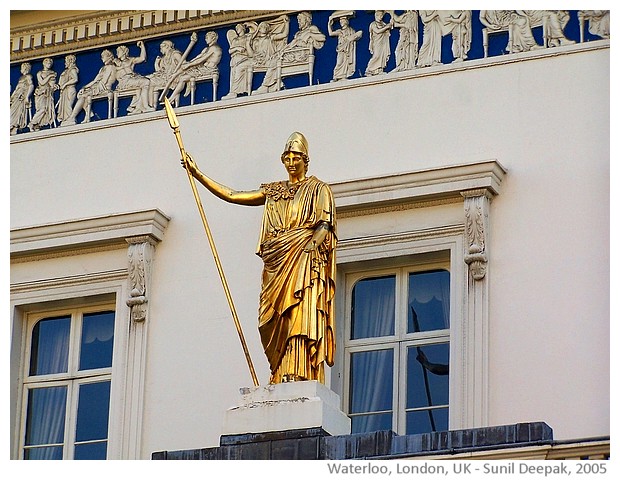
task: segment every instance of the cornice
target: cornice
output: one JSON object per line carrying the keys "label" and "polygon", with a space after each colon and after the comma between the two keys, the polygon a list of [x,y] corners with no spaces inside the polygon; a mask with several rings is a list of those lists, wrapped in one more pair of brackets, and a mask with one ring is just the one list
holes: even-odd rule
{"label": "cornice", "polygon": [[462,202],[464,197],[484,195],[491,197],[499,193],[502,181],[507,170],[496,160],[488,160],[480,162],[442,167],[379,177],[330,183],[335,199],[339,217],[348,217],[458,202]]}
{"label": "cornice", "polygon": [[107,11],[104,10],[66,17],[61,20],[48,21],[10,29],[10,59],[11,63],[95,48],[101,48],[119,43],[174,33],[180,33],[198,28],[208,28],[253,19],[258,19],[293,12],[280,10],[121,10]]}
{"label": "cornice", "polygon": [[78,252],[104,251],[121,247],[131,243],[131,237],[140,237],[144,242],[148,238],[153,244],[161,241],[170,218],[158,209],[147,210],[80,219],[50,224],[12,229],[10,237],[10,250],[11,262],[20,262],[26,260],[72,255]]}

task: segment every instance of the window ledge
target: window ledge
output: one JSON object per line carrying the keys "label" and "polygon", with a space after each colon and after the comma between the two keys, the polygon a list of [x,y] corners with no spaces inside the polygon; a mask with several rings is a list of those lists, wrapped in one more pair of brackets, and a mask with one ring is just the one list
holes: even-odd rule
{"label": "window ledge", "polygon": [[10,251],[11,261],[21,261],[42,255],[69,255],[83,250],[107,248],[121,248],[127,245],[127,239],[131,237],[145,237],[155,242],[161,241],[170,218],[158,209],[147,210],[66,221],[37,226],[24,227],[12,229],[10,233]]}

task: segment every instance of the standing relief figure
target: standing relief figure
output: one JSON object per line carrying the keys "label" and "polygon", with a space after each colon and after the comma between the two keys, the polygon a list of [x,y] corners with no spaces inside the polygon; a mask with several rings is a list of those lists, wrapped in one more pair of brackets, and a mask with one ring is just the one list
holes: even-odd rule
{"label": "standing relief figure", "polygon": [[458,11],[449,11],[443,16],[445,28],[452,36],[452,50],[454,61],[458,62],[467,59],[467,55],[471,47],[472,31],[472,27],[471,10],[462,10]]}
{"label": "standing relief figure", "polygon": [[[179,65],[181,63],[183,54],[176,48],[171,40],[165,40],[160,43],[160,50],[161,56],[156,57],[154,65],[155,71],[145,77],[149,79],[148,97],[155,106],[155,99],[154,95],[156,90],[163,90],[168,84],[168,83],[176,72]],[[175,80],[171,86],[176,86]]]}
{"label": "standing relief figure", "polygon": [[414,69],[416,65],[418,57],[418,13],[414,10],[407,10],[402,15],[393,15],[394,23],[394,27],[399,29],[399,38],[395,52],[396,66],[394,70],[396,72]]}
{"label": "standing relief figure", "polygon": [[146,50],[143,42],[138,40],[137,45],[140,49],[140,54],[137,58],[129,56],[129,48],[125,45],[119,46],[116,51],[117,57],[114,61],[116,68],[116,77],[118,81],[117,90],[121,90],[138,89],[138,93],[133,96],[130,104],[127,109],[129,115],[147,112],[156,110],[151,104],[151,99],[149,95],[150,84],[150,80],[146,77],[134,72],[135,65],[146,61]]}
{"label": "standing relief figure", "polygon": [[452,34],[452,52],[454,57],[454,61],[461,61],[467,58],[467,54],[471,46],[471,11],[467,10],[454,11],[426,10],[420,10],[419,14],[424,26],[423,31],[423,43],[419,53],[418,66],[423,67],[441,64],[442,46],[442,39],[444,35]]}
{"label": "standing relief figure", "polygon": [[31,72],[31,64],[27,62],[21,64],[20,69],[21,75],[13,92],[10,97],[10,135],[18,134],[18,130],[24,128],[28,124],[31,104],[31,96],[34,90],[34,84]]}
{"label": "standing relief figure", "polygon": [[189,61],[184,61],[175,75],[177,75],[175,82],[176,85],[170,97],[170,101],[178,104],[181,92],[185,87],[184,97],[190,94],[189,84],[192,78],[198,78],[216,75],[219,73],[218,67],[222,57],[222,49],[217,43],[218,39],[218,35],[215,31],[210,31],[205,34],[205,39],[207,46],[195,57]]}
{"label": "standing relief figure", "polygon": [[391,53],[390,46],[390,36],[391,30],[394,26],[394,21],[393,16],[387,24],[383,21],[386,11],[380,10],[375,11],[375,20],[370,24],[369,29],[370,40],[369,45],[369,50],[372,55],[368,63],[365,73],[366,76],[370,76],[383,74]]}
{"label": "standing relief figure", "polygon": [[251,43],[251,37],[247,24],[236,24],[235,29],[227,30],[227,38],[229,43],[230,63],[230,89],[228,94],[223,97],[223,99],[234,98],[243,93],[250,93],[251,86],[249,82],[250,69],[253,56],[253,51]]}
{"label": "standing relief figure", "polygon": [[37,86],[34,91],[35,113],[28,126],[31,131],[36,131],[40,130],[41,126],[49,126],[56,125],[56,113],[54,107],[54,100],[53,95],[55,90],[58,88],[56,83],[57,73],[52,69],[53,61],[50,57],[43,60],[43,69],[37,73]]}
{"label": "standing relief figure", "polygon": [[101,59],[103,64],[95,78],[80,89],[77,94],[77,100],[70,115],[62,121],[61,126],[76,124],[76,116],[83,110],[88,113],[82,122],[90,122],[90,116],[92,116],[92,112],[90,112],[90,107],[93,97],[106,93],[111,93],[112,87],[116,81],[116,68],[113,62],[115,57],[112,52],[106,49],[101,52]]}
{"label": "standing relief figure", "polygon": [[[356,46],[357,42],[362,36],[363,32],[354,30],[349,23],[349,19],[354,15],[354,11],[336,11],[329,17],[327,26],[329,36],[338,38],[336,50],[337,55],[335,68],[334,68],[332,81],[337,81],[350,78],[355,72],[356,66]],[[341,28],[333,30],[333,24],[338,19]]]}
{"label": "standing relief figure", "polygon": [[58,86],[60,90],[60,94],[59,99],[56,105],[57,109],[57,118],[61,123],[70,117],[73,109],[77,94],[77,86],[79,70],[76,65],[76,59],[75,55],[70,54],[65,57],[65,68],[59,77]]}
{"label": "standing relief figure", "polygon": [[287,44],[290,26],[290,21],[288,15],[283,15],[273,20],[264,21],[257,25],[254,21],[250,27],[252,48],[254,53],[253,60],[253,69],[265,69],[265,76],[259,88],[254,93],[263,93],[277,91],[282,88],[281,80],[278,76],[278,65],[281,59],[282,53]]}

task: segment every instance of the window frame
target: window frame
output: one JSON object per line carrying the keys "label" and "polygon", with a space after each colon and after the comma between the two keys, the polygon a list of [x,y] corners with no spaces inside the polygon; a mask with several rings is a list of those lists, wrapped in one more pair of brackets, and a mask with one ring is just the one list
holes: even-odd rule
{"label": "window frame", "polygon": [[[20,394],[19,437],[19,453],[18,458],[24,460],[27,448],[25,442],[28,407],[29,391],[39,388],[61,386],[67,386],[67,395],[65,407],[65,417],[63,449],[63,459],[73,459],[76,442],[77,412],[80,386],[86,384],[110,381],[110,405],[108,413],[108,431],[106,451],[106,457],[109,459],[111,434],[113,373],[115,362],[116,352],[120,347],[117,333],[119,328],[118,316],[115,302],[111,300],[99,300],[101,301],[86,302],[80,305],[42,309],[38,309],[25,314],[25,327],[23,331]],[[69,353],[67,372],[42,375],[29,375],[32,349],[32,333],[37,323],[42,320],[61,316],[70,316]],[[79,370],[80,345],[84,314],[100,312],[113,311],[115,316],[114,327],[113,355],[111,367],[84,370]]]}
{"label": "window frame", "polygon": [[[406,429],[406,398],[407,356],[408,348],[417,345],[449,344],[451,359],[453,354],[452,349],[451,328],[425,332],[407,333],[408,317],[407,306],[409,274],[435,270],[447,270],[450,274],[450,327],[453,323],[454,284],[449,250],[437,252],[441,258],[434,256],[416,255],[376,261],[367,261],[359,264],[343,274],[345,287],[344,300],[344,308],[343,353],[343,410],[349,415],[351,387],[351,353],[389,349],[393,350],[392,430],[399,434],[404,434]],[[380,337],[371,337],[351,339],[353,289],[360,280],[395,275],[395,317],[394,334]],[[450,412],[451,399],[448,406]]]}

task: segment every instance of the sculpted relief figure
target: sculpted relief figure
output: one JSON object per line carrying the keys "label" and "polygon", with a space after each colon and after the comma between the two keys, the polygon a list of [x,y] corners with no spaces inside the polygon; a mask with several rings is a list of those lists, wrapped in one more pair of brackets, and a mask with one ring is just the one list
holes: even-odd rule
{"label": "sculpted relief figure", "polygon": [[452,34],[452,52],[454,57],[454,61],[461,61],[467,58],[467,54],[471,46],[471,11],[467,10],[454,11],[426,10],[420,10],[419,14],[423,24],[423,42],[419,53],[418,66],[423,67],[436,65],[441,63],[442,45],[442,39],[444,35]]}
{"label": "sculpted relief figure", "polygon": [[74,125],[78,114],[83,110],[87,113],[83,122],[89,122],[92,115],[90,111],[90,107],[93,97],[103,94],[112,92],[112,87],[116,81],[116,68],[113,63],[114,59],[114,54],[108,49],[102,51],[101,58],[103,65],[93,80],[82,87],[77,94],[77,100],[70,115],[66,118],[62,120],[61,126],[70,125]]}
{"label": "sculpted relief figure", "polygon": [[567,24],[570,18],[569,12],[564,10],[529,10],[527,11],[516,11],[519,12],[523,12],[530,20],[532,24],[544,24],[546,27],[547,46],[550,47],[569,45],[576,43],[575,41],[567,39],[563,31]]}
{"label": "sculpted relief figure", "polygon": [[441,52],[442,28],[440,14],[439,10],[420,10],[419,15],[423,25],[423,34],[422,45],[419,52],[418,66],[423,67],[441,64]]}
{"label": "sculpted relief figure", "polygon": [[508,10],[480,10],[480,22],[491,30],[497,30],[510,29],[512,35],[505,51],[512,53],[524,52],[537,49],[545,48],[538,44],[534,38],[530,19],[524,11]]}
{"label": "sculpted relief figure", "polygon": [[138,93],[133,96],[130,105],[126,108],[129,115],[147,112],[156,110],[151,104],[151,96],[149,95],[150,83],[149,79],[139,74],[134,72],[134,65],[145,62],[147,57],[144,42],[138,40],[137,45],[140,49],[140,54],[137,58],[129,56],[129,48],[125,45],[119,46],[116,51],[117,57],[114,61],[116,68],[116,77],[118,81],[117,90],[122,90],[137,89]]}
{"label": "sculpted relief figure", "polygon": [[258,190],[240,192],[220,184],[205,175],[189,155],[183,164],[194,177],[216,196],[228,202],[242,205],[257,206],[264,205],[263,218],[257,253],[264,262],[259,309],[259,331],[271,372],[270,383],[309,380],[325,382],[324,373],[325,365],[333,366],[335,338],[334,312],[336,226],[334,200],[329,186],[313,176],[307,176],[309,159],[307,139],[296,131],[287,140],[281,160],[288,174],[288,180],[262,184]]}
{"label": "sculpted relief figure", "polygon": [[60,90],[60,94],[59,99],[56,105],[57,111],[57,119],[61,122],[69,118],[71,115],[77,94],[77,86],[79,70],[76,65],[76,59],[75,55],[70,54],[65,57],[65,68],[59,77],[58,86]]}
{"label": "sculpted relief figure", "polygon": [[414,10],[407,10],[402,15],[393,15],[394,23],[394,27],[399,29],[399,38],[395,52],[396,68],[392,71],[399,71],[410,70],[416,67],[418,55],[418,13]]}
{"label": "sculpted relief figure", "polygon": [[27,62],[20,64],[20,70],[21,74],[15,88],[10,97],[10,135],[18,134],[18,130],[24,128],[28,123],[31,104],[31,96],[35,88],[31,72],[31,64]]}
{"label": "sculpted relief figure", "polygon": [[[338,41],[336,49],[337,56],[332,81],[337,81],[349,78],[355,73],[356,65],[356,46],[357,42],[362,36],[363,31],[356,31],[349,25],[349,19],[354,15],[354,11],[336,11],[328,18],[328,35],[332,37],[337,37]],[[338,19],[341,28],[333,30],[333,24]]]}
{"label": "sculpted relief figure", "polygon": [[454,61],[462,61],[467,59],[467,55],[471,47],[472,31],[471,10],[461,10],[459,11],[450,11],[443,17],[445,28],[452,36],[452,50]]}
{"label": "sculpted relief figure", "polygon": [[237,24],[234,29],[227,31],[227,38],[229,43],[230,63],[230,86],[229,93],[223,97],[223,99],[234,98],[243,93],[250,93],[251,86],[249,82],[250,69],[253,56],[253,51],[251,43],[252,38],[247,24]]}
{"label": "sculpted relief figure", "polygon": [[[168,82],[172,79],[178,67],[182,60],[183,54],[176,48],[171,40],[165,40],[160,43],[160,51],[161,55],[156,57],[154,64],[155,72],[145,76],[149,79],[148,96],[151,102],[155,102],[155,91],[164,89],[168,86]],[[172,86],[176,86],[176,81],[173,81]],[[197,36],[193,32],[192,37]]]}
{"label": "sculpted relief figure", "polygon": [[276,91],[280,90],[282,86],[281,80],[278,76],[278,65],[287,42],[289,33],[290,22],[288,15],[283,15],[273,20],[264,21],[257,25],[255,24],[251,28],[253,56],[253,69],[265,69],[265,76],[260,86],[254,93],[262,93]]}
{"label": "sculpted relief figure", "polygon": [[610,39],[610,10],[579,10],[578,15],[581,22],[585,19],[589,20],[588,31],[592,34],[605,39]]}
{"label": "sculpted relief figure", "polygon": [[36,131],[40,130],[41,126],[50,126],[56,124],[56,113],[54,107],[54,100],[53,95],[55,90],[58,88],[56,83],[57,73],[52,69],[53,61],[50,57],[43,60],[43,69],[38,72],[36,76],[37,80],[37,86],[34,91],[35,113],[28,126],[31,131]]}
{"label": "sculpted relief figure", "polygon": [[305,11],[298,14],[297,18],[299,29],[295,34],[292,40],[285,48],[283,52],[283,63],[293,63],[297,61],[306,61],[310,53],[308,49],[317,50],[322,48],[326,39],[325,35],[314,25],[312,25],[312,16],[310,12]]}
{"label": "sculpted relief figure", "polygon": [[188,96],[190,92],[189,85],[191,79],[210,77],[212,78],[219,73],[218,67],[222,57],[222,49],[217,43],[218,39],[218,35],[215,31],[210,31],[205,34],[205,39],[207,46],[195,57],[192,60],[182,63],[177,74],[176,85],[170,97],[170,101],[178,104],[181,92],[185,87],[184,97]]}
{"label": "sculpted relief figure", "polygon": [[369,25],[369,33],[370,37],[369,50],[372,55],[366,68],[365,75],[370,76],[383,74],[391,53],[390,46],[390,36],[391,30],[394,26],[393,16],[387,24],[383,19],[387,11],[379,10],[375,11],[375,20]]}

